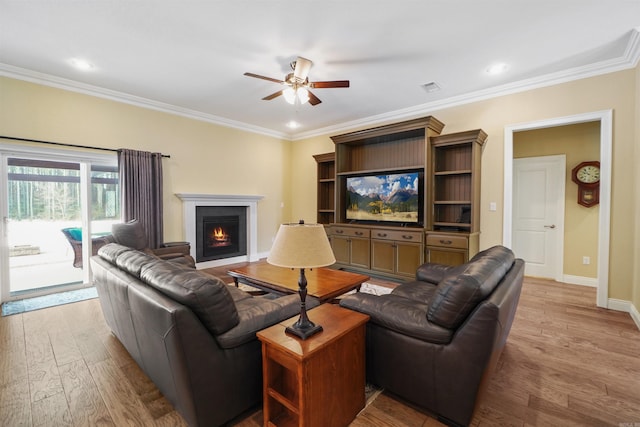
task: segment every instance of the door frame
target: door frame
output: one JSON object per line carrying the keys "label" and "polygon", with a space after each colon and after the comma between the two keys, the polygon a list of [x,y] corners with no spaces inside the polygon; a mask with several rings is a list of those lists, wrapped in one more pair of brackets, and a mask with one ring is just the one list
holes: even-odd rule
{"label": "door frame", "polygon": [[556,227],[554,231],[555,237],[553,242],[557,256],[555,267],[553,270],[553,278],[557,281],[561,281],[563,277],[564,251],[564,237],[565,223],[564,219],[565,207],[565,191],[566,157],[565,153],[560,155],[536,156],[513,159],[513,163],[517,160],[521,162],[534,162],[552,164],[558,171],[561,175],[561,179],[559,183],[558,200],[556,201],[555,212],[557,218]]}
{"label": "door frame", "polygon": [[[24,298],[26,296],[19,296],[11,297],[9,280],[9,263],[6,221],[8,217],[7,194],[7,158],[12,157],[24,157],[50,161],[62,161],[80,163],[80,173],[88,185],[81,189],[81,204],[88,207],[81,214],[81,222],[84,230],[83,237],[83,258],[89,259],[91,227],[90,202],[91,165],[113,165],[117,163],[117,158],[115,154],[93,153],[75,150],[57,148],[39,147],[31,145],[8,144],[2,143],[0,147],[0,200],[3,200],[0,204],[0,303],[16,299]],[[91,275],[89,263],[83,270],[83,283],[78,285],[70,285],[66,290],[88,286],[91,282]],[[54,292],[61,292],[57,289],[53,291],[35,291],[27,296],[29,297],[39,296]]]}
{"label": "door frame", "polygon": [[513,187],[513,133],[515,132],[590,122],[600,122],[600,202],[598,236],[597,288],[596,305],[600,307],[609,308],[608,294],[609,270],[610,223],[611,211],[611,190],[613,113],[611,109],[580,114],[505,126],[504,133],[504,200],[503,223],[503,245],[508,247],[512,245],[513,199],[512,195]]}

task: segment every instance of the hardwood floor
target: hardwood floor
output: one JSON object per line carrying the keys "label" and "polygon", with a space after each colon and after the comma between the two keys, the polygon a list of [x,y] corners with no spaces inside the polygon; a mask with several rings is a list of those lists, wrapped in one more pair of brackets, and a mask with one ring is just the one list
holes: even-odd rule
{"label": "hardwood floor", "polygon": [[[595,308],[595,289],[527,278],[512,330],[504,352],[479,409],[472,422],[472,426],[640,426],[640,332],[628,314]],[[98,300],[91,300],[0,318],[0,426],[185,426],[183,420],[134,362],[104,323]],[[382,393],[358,417],[351,426],[440,426],[435,419]],[[257,410],[231,424],[237,427],[254,427],[262,425],[261,411]],[[371,280],[382,285],[386,282]]]}

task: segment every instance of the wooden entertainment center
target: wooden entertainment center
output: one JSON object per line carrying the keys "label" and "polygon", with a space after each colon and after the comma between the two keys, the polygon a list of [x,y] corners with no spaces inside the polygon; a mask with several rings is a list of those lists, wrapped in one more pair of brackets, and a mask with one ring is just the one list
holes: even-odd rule
{"label": "wooden entertainment center", "polygon": [[[317,221],[325,225],[337,262],[337,266],[379,275],[405,279],[413,277],[418,266],[425,262],[434,262],[451,265],[463,264],[478,251],[480,214],[480,175],[482,147],[488,135],[480,129],[441,135],[444,124],[431,116],[420,118],[331,137],[336,147],[335,152],[315,155],[318,176],[317,183]],[[424,175],[421,216],[417,223],[391,223],[370,221],[358,222],[347,218],[347,178],[365,174],[391,174],[417,170]]]}

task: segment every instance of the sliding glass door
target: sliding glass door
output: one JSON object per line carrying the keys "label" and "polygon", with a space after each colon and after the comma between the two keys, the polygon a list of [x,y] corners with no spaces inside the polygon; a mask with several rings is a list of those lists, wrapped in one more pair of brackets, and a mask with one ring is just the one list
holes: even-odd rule
{"label": "sliding glass door", "polygon": [[118,175],[115,155],[82,157],[60,150],[9,152],[15,150],[3,150],[2,161],[2,228],[2,300],[4,301],[89,286],[90,282],[89,256],[108,240],[112,224],[120,220]]}

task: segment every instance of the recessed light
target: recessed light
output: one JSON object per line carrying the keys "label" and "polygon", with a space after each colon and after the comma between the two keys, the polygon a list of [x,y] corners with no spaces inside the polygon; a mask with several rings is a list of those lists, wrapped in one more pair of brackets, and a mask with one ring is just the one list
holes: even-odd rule
{"label": "recessed light", "polygon": [[509,67],[508,64],[504,63],[496,63],[487,68],[486,72],[491,75],[497,75],[507,71]]}
{"label": "recessed light", "polygon": [[90,71],[94,69],[95,67],[92,63],[86,60],[79,58],[73,58],[69,60],[69,62],[73,67],[81,71]]}
{"label": "recessed light", "polygon": [[300,124],[292,120],[287,123],[286,126],[291,129],[295,129],[301,126]]}

